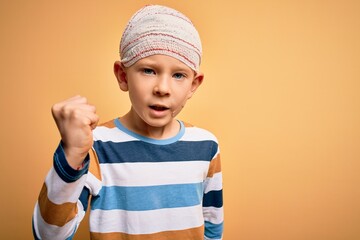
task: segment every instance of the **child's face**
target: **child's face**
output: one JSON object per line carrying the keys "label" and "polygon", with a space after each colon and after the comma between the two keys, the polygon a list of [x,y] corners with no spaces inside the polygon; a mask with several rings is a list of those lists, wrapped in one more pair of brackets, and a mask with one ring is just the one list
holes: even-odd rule
{"label": "child's face", "polygon": [[187,101],[193,94],[202,81],[203,77],[202,73],[196,73],[186,65],[180,61],[172,57],[164,55],[154,55],[142,59],[138,61],[133,65],[127,68],[121,67],[121,73],[118,78],[121,89],[125,91],[129,91],[129,95],[132,105],[132,110],[137,114],[134,114],[147,124],[154,127],[163,127],[172,123],[175,117],[181,110]]}

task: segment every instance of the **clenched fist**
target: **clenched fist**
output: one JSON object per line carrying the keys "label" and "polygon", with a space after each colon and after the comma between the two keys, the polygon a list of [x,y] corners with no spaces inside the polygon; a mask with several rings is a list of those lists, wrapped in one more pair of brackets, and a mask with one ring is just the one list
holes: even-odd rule
{"label": "clenched fist", "polygon": [[95,107],[89,104],[88,103],[86,97],[76,96],[55,104],[52,106],[52,114],[60,133],[66,157],[69,164],[73,169],[80,169],[85,158],[93,144],[93,139],[92,130],[96,127],[99,120]]}

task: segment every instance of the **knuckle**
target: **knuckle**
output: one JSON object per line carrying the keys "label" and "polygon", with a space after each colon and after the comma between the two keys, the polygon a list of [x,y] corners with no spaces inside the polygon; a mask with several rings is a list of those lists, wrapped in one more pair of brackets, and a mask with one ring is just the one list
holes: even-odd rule
{"label": "knuckle", "polygon": [[96,113],[96,107],[92,105],[89,107],[91,107],[91,111],[94,113]]}
{"label": "knuckle", "polygon": [[52,113],[56,113],[59,112],[60,107],[58,103],[56,104],[54,104],[51,108]]}
{"label": "knuckle", "polygon": [[72,115],[74,113],[74,109],[69,105],[66,105],[62,107],[61,110],[60,109],[62,115],[66,117],[67,116]]}
{"label": "knuckle", "polygon": [[84,103],[87,103],[88,101],[86,97],[80,96],[80,101]]}
{"label": "knuckle", "polygon": [[77,119],[81,118],[82,114],[82,111],[79,109],[70,109],[69,111],[69,115],[73,118]]}

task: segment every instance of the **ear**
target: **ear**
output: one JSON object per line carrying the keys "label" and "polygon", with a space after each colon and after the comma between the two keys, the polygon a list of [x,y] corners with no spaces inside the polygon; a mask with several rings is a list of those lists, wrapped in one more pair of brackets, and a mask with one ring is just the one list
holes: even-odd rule
{"label": "ear", "polygon": [[198,88],[202,83],[204,78],[204,74],[200,72],[196,72],[192,83],[191,90],[189,93],[188,99],[190,99]]}
{"label": "ear", "polygon": [[114,66],[113,70],[118,82],[119,86],[122,91],[128,91],[128,86],[127,82],[126,69],[120,61],[116,61],[114,64]]}

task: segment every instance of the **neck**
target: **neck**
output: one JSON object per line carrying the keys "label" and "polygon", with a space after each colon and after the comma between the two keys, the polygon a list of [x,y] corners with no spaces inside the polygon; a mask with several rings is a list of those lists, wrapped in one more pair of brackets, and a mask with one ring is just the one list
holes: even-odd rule
{"label": "neck", "polygon": [[127,114],[120,118],[121,123],[128,129],[136,133],[149,138],[161,140],[162,139],[167,139],[176,136],[178,133],[180,129],[180,125],[177,120],[174,119],[169,123],[163,126],[152,126],[144,121],[132,110],[130,110]]}

